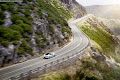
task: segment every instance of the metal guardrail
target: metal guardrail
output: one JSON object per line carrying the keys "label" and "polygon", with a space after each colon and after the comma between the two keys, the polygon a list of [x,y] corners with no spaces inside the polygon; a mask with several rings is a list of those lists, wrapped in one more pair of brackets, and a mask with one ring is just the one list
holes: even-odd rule
{"label": "metal guardrail", "polygon": [[[84,35],[88,38],[88,44],[81,50],[75,53],[73,53],[73,54],[68,56],[61,59],[59,59],[57,60],[44,65],[36,68],[28,71],[24,73],[22,73],[13,77],[11,77],[7,80],[22,80],[27,77],[34,74],[40,73],[40,71],[45,70],[45,69],[53,66],[57,64],[61,63],[70,59],[77,56],[77,55],[81,55],[79,54],[81,53],[89,46],[90,42],[90,38],[80,29]],[[75,25],[77,26],[76,23]]]}

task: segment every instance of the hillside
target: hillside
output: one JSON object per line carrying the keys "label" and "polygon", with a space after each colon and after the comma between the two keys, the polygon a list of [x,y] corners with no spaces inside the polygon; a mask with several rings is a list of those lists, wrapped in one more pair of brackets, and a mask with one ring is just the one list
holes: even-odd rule
{"label": "hillside", "polygon": [[76,18],[78,18],[85,15],[86,13],[86,11],[84,7],[80,5],[74,0],[60,0],[62,1],[56,0],[23,0],[23,2],[21,3],[0,3],[0,66],[2,67],[17,63],[25,61],[38,57],[42,55],[48,51],[51,51],[57,49],[67,43],[68,43],[71,36],[71,30],[68,25],[67,20],[73,17]]}
{"label": "hillside", "polygon": [[110,19],[100,18],[99,16],[99,20],[103,22],[115,35],[120,39],[120,20],[118,19]]}
{"label": "hillside", "polygon": [[86,6],[86,9],[89,14],[93,14],[97,17],[105,18],[110,19],[120,19],[120,14],[119,16],[120,12],[120,8],[119,10],[120,5],[94,5],[92,6]]}
{"label": "hillside", "polygon": [[82,22],[77,24],[80,29],[90,37],[91,41],[89,48],[86,49],[76,62],[75,64],[67,68],[53,72],[48,73],[41,75],[36,78],[32,78],[31,80],[119,80],[120,78],[120,73],[119,75],[120,70],[119,65],[120,67],[120,49],[119,44],[120,46],[120,41],[115,37],[113,37],[113,33],[97,18],[95,16],[91,16],[86,20]]}
{"label": "hillside", "polygon": [[120,5],[95,5],[93,6],[86,6],[86,9],[88,13],[93,14],[97,17],[99,17],[99,20],[103,22],[107,27],[108,28],[120,39],[120,8],[119,10]]}

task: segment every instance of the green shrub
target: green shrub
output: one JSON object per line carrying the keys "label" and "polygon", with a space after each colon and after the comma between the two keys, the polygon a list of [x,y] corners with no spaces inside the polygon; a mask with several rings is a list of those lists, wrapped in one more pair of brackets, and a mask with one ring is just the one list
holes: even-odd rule
{"label": "green shrub", "polygon": [[4,26],[0,26],[0,33],[2,38],[9,41],[16,40],[20,40],[21,36],[20,32],[15,30],[13,30]]}
{"label": "green shrub", "polygon": [[25,40],[29,42],[31,39],[30,37]]}
{"label": "green shrub", "polygon": [[18,54],[19,55],[26,53],[24,52],[28,53],[32,53],[32,51],[33,51],[31,47],[26,44],[28,43],[24,40],[23,39],[22,43],[18,49],[19,49]]}
{"label": "green shrub", "polygon": [[29,7],[26,8],[29,9],[34,10],[34,5],[33,4],[29,4]]}
{"label": "green shrub", "polygon": [[14,5],[9,5],[8,10],[9,11],[14,12]]}
{"label": "green shrub", "polygon": [[25,24],[23,24],[21,25],[24,31],[24,34],[26,32],[30,34],[34,33],[33,32],[33,29],[31,25]]}
{"label": "green shrub", "polygon": [[21,20],[17,20],[16,19],[15,24],[23,24],[23,21]]}
{"label": "green shrub", "polygon": [[23,3],[27,3],[27,0],[23,0]]}
{"label": "green shrub", "polygon": [[30,2],[34,0],[28,0]]}
{"label": "green shrub", "polygon": [[49,45],[51,43],[48,42],[45,44]]}
{"label": "green shrub", "polygon": [[1,26],[4,22],[5,21],[0,19],[0,24]]}
{"label": "green shrub", "polygon": [[16,20],[22,20],[25,24],[32,25],[31,21],[30,23],[29,20],[27,18],[20,16],[19,17],[16,13],[15,15],[12,15],[11,19],[14,24],[16,24]]}
{"label": "green shrub", "polygon": [[37,36],[38,35],[42,35],[42,32],[40,31],[36,31]]}
{"label": "green shrub", "polygon": [[23,34],[24,39],[25,38],[29,38],[29,37],[27,34]]}
{"label": "green shrub", "polygon": [[71,31],[64,26],[62,26],[62,33],[66,32],[70,35],[71,35]]}
{"label": "green shrub", "polygon": [[12,15],[16,15],[17,14],[18,16],[19,11],[18,10],[14,10],[12,13]]}
{"label": "green shrub", "polygon": [[30,46],[26,46],[25,48],[24,46],[25,52],[30,53],[33,51],[31,47]]}
{"label": "green shrub", "polygon": [[7,41],[2,41],[1,44],[2,45],[5,47],[8,47],[9,42]]}
{"label": "green shrub", "polygon": [[9,6],[5,4],[1,4],[1,9],[4,10],[8,10],[9,7],[7,7]]}
{"label": "green shrub", "polygon": [[22,27],[18,25],[17,25],[13,24],[15,25],[10,26],[10,29],[18,31],[21,33],[23,33],[24,32]]}
{"label": "green shrub", "polygon": [[1,20],[5,19],[5,15],[3,11],[0,11],[0,18]]}
{"label": "green shrub", "polygon": [[26,40],[22,40],[21,42],[23,43],[19,46],[22,47],[26,47],[27,45],[27,44]]}
{"label": "green shrub", "polygon": [[31,13],[31,11],[27,9],[26,8],[25,12],[22,13],[27,17],[29,17]]}
{"label": "green shrub", "polygon": [[34,56],[34,53],[28,53],[32,56]]}
{"label": "green shrub", "polygon": [[38,13],[39,16],[42,20],[43,16],[41,9],[40,10],[39,8]]}
{"label": "green shrub", "polygon": [[55,31],[54,27],[50,25],[46,27],[48,28],[50,32],[54,33]]}
{"label": "green shrub", "polygon": [[31,17],[27,17],[27,18],[31,23],[33,20],[33,18]]}
{"label": "green shrub", "polygon": [[25,54],[24,53],[24,48],[22,47],[17,48],[19,49],[18,54],[19,55]]}
{"label": "green shrub", "polygon": [[20,43],[17,41],[13,41],[13,45],[18,45]]}
{"label": "green shrub", "polygon": [[0,42],[4,41],[4,38],[0,37]]}

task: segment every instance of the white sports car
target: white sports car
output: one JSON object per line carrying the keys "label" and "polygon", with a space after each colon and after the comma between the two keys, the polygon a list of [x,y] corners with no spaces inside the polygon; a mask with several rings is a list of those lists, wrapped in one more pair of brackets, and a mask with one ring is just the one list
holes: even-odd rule
{"label": "white sports car", "polygon": [[54,57],[55,57],[55,53],[51,52],[44,54],[44,58],[47,59]]}

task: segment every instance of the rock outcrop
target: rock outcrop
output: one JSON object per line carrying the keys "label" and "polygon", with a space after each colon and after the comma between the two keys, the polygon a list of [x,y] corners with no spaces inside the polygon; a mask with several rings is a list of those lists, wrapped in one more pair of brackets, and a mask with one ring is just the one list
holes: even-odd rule
{"label": "rock outcrop", "polygon": [[67,8],[73,12],[74,12],[74,16],[75,18],[79,18],[87,14],[86,9],[75,0],[62,0],[60,1],[64,3],[63,6]]}

